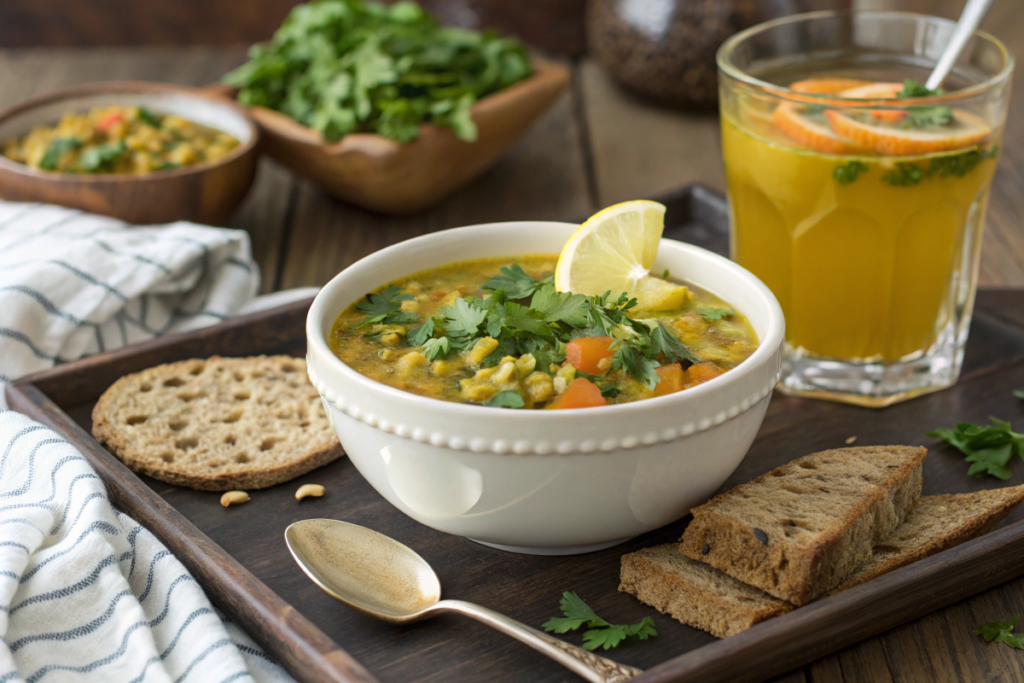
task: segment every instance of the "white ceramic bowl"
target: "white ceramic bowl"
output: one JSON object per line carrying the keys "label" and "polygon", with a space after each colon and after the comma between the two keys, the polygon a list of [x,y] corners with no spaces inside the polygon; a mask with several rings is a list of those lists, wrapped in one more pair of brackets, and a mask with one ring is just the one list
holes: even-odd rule
{"label": "white ceramic bowl", "polygon": [[379,251],[346,268],[319,292],[307,318],[308,368],[336,432],[354,465],[376,490],[401,511],[427,526],[506,550],[543,554],[572,554],[608,547],[678,519],[710,496],[738,466],[757,433],[780,372],[784,333],[784,315],[775,297],[760,280],[736,264],[703,248],[663,239],[653,271],[667,270],[722,297],[747,316],[762,342],[753,355],[736,368],[703,385],[663,397],[601,408],[552,411],[509,410],[454,403],[418,396],[373,381],[344,364],[330,350],[327,340],[336,317],[351,303],[388,282],[411,273],[461,260],[532,253],[556,254],[577,225],[548,222],[510,222],[453,229],[413,239]]}

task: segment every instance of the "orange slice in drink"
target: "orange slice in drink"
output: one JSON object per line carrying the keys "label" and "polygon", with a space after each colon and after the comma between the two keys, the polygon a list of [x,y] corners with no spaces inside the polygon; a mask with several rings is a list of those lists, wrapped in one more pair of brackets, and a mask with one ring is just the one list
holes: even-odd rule
{"label": "orange slice in drink", "polygon": [[862,146],[872,148],[882,154],[896,156],[923,154],[953,150],[977,144],[990,136],[993,130],[980,116],[961,110],[952,110],[953,122],[949,125],[926,130],[885,127],[859,121],[846,113],[834,110],[825,110],[826,114],[835,133]]}
{"label": "orange slice in drink", "polygon": [[[867,99],[896,99],[899,93],[903,91],[904,87],[903,83],[894,83],[878,82],[865,84],[842,91],[838,94],[844,98]],[[902,121],[906,115],[906,110],[869,110],[868,113],[874,118],[895,123]]]}
{"label": "orange slice in drink", "polygon": [[870,82],[856,79],[840,78],[817,78],[803,80],[792,83],[789,87],[794,92],[810,94],[837,94],[843,91],[871,84]]}
{"label": "orange slice in drink", "polygon": [[785,132],[798,143],[811,150],[834,154],[854,154],[865,151],[866,147],[852,139],[839,133],[828,125],[813,118],[802,111],[802,106],[787,102],[779,105],[775,110],[772,117],[772,123]]}

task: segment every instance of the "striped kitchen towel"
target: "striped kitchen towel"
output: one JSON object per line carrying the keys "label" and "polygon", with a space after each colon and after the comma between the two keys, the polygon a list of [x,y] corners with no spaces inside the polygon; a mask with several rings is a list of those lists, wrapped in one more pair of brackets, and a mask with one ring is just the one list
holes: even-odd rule
{"label": "striped kitchen towel", "polygon": [[54,206],[0,202],[0,683],[65,681],[140,682],[288,681],[292,680],[237,628],[214,609],[197,583],[160,542],[132,519],[114,510],[97,475],[77,450],[52,431],[3,407],[3,386],[6,381],[90,354],[163,335],[213,324],[250,307],[260,281],[246,232],[184,224],[135,228],[121,222]]}
{"label": "striped kitchen towel", "polygon": [[0,410],[0,683],[63,681],[221,683],[232,681],[288,681],[292,680],[238,629],[211,606],[203,591],[177,559],[148,531],[110,505],[104,486],[82,455],[55,432],[13,411]]}
{"label": "striped kitchen towel", "polygon": [[232,315],[258,292],[259,273],[251,258],[247,232],[207,227],[181,222],[164,226],[132,227],[120,221],[57,206],[0,202],[0,408],[3,404],[3,383],[20,376],[45,369],[55,364],[173,332],[180,332],[218,322]]}

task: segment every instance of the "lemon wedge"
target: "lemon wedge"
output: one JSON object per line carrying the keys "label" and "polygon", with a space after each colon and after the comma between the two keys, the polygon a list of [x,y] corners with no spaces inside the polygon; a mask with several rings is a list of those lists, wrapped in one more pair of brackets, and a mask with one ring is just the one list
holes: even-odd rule
{"label": "lemon wedge", "polygon": [[637,309],[652,311],[673,310],[681,308],[689,295],[688,289],[649,274],[656,256],[664,227],[665,206],[653,201],[635,200],[617,204],[600,211],[584,222],[565,244],[559,256],[554,275],[554,283],[557,290],[597,296],[611,290],[613,299],[623,292],[638,299]]}

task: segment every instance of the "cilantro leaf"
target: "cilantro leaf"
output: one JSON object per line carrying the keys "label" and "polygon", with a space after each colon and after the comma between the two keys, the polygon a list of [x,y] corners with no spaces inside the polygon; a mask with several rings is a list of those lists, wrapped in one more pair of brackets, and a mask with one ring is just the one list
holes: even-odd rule
{"label": "cilantro leaf", "polygon": [[973,452],[964,459],[972,464],[968,471],[968,475],[977,477],[986,474],[1005,480],[1009,479],[1013,475],[1007,465],[1013,454],[1011,443],[996,447],[977,450]]}
{"label": "cilantro leaf", "polygon": [[154,128],[160,128],[161,122],[147,107],[138,107],[138,117],[140,121]]}
{"label": "cilantro leaf", "polygon": [[[651,340],[648,355],[655,358],[663,354],[667,363],[674,363],[680,361],[685,361],[687,365],[699,362],[686,345],[663,322],[658,321],[651,331]],[[731,309],[714,309],[718,311],[729,310],[731,315]]]}
{"label": "cilantro leaf", "polygon": [[447,337],[442,336],[438,338],[432,338],[426,341],[424,345],[423,353],[427,360],[431,362],[440,358],[446,358],[452,350],[452,345]]}
{"label": "cilantro leaf", "polygon": [[389,285],[378,293],[371,293],[366,295],[366,300],[356,305],[356,310],[371,316],[399,310],[401,301],[414,299],[412,295],[402,293],[400,289],[393,285]]}
{"label": "cilantro leaf", "polygon": [[843,185],[851,184],[863,173],[868,171],[869,167],[863,162],[854,160],[844,165],[839,166],[834,169],[833,174],[834,179]]}
{"label": "cilantro leaf", "polygon": [[708,321],[714,321],[721,320],[722,318],[735,315],[735,311],[730,308],[717,308],[709,306],[701,306],[697,308],[697,313],[704,319]]}
{"label": "cilantro leaf", "polygon": [[428,340],[432,338],[435,330],[435,326],[433,318],[429,318],[424,324],[410,329],[407,334],[407,341],[413,346],[422,346],[426,344]]}
{"label": "cilantro leaf", "polygon": [[476,334],[479,327],[488,316],[488,311],[477,305],[475,301],[471,304],[466,298],[457,298],[453,305],[443,307],[439,311],[439,316],[442,320],[442,326],[447,334],[453,336],[470,336]]}
{"label": "cilantro leaf", "polygon": [[1024,649],[1024,640],[1021,635],[1013,633],[1018,620],[1016,615],[1007,620],[1000,622],[993,622],[979,626],[973,633],[977,635],[981,635],[986,642],[991,642],[1004,643],[1016,649]]}
{"label": "cilantro leaf", "polygon": [[224,82],[240,89],[237,98],[243,104],[273,108],[320,132],[330,142],[352,132],[373,132],[403,143],[419,137],[421,124],[428,122],[451,129],[458,138],[470,142],[478,135],[471,108],[479,99],[528,77],[532,71],[528,53],[520,42],[489,31],[480,33],[443,26],[413,2],[399,2],[387,7],[368,0],[324,0],[296,5],[269,42],[252,46],[247,62],[225,76]]}
{"label": "cilantro leaf", "polygon": [[55,170],[60,157],[67,152],[77,149],[83,145],[77,138],[56,138],[51,142],[39,164],[40,168],[46,170]]}
{"label": "cilantro leaf", "polygon": [[562,634],[586,626],[590,629],[583,634],[583,647],[591,651],[601,647],[606,650],[618,646],[625,638],[634,637],[642,641],[657,635],[653,620],[646,616],[640,623],[629,625],[613,625],[600,618],[578,595],[572,592],[565,592],[560,602],[560,606],[564,616],[550,619],[542,625],[544,631]]}
{"label": "cilantro leaf", "polygon": [[631,625],[616,625],[605,628],[588,630],[583,635],[583,648],[590,650],[596,650],[599,646],[606,650],[618,646],[624,639],[635,636],[639,640],[643,641],[657,634],[653,620],[649,617],[645,617],[640,623]]}
{"label": "cilantro leaf", "polygon": [[612,370],[623,370],[643,384],[649,389],[653,390],[660,380],[655,369],[660,366],[659,362],[646,357],[636,345],[628,342],[617,342],[618,346],[612,357]]}
{"label": "cilantro leaf", "polygon": [[594,611],[574,592],[564,592],[560,602],[560,606],[565,618],[560,617],[552,618],[543,625],[544,630],[549,632],[564,633],[570,630],[575,630],[586,624],[591,628],[610,625],[598,617]]}
{"label": "cilantro leaf", "polygon": [[1010,423],[990,416],[990,424],[986,426],[963,422],[957,424],[955,429],[941,428],[925,433],[930,437],[939,438],[962,452],[966,456],[966,461],[972,464],[968,471],[969,476],[982,476],[986,474],[1005,480],[1012,475],[1008,465],[1014,454],[1024,459],[1024,434],[1013,432]]}
{"label": "cilantro leaf", "polygon": [[946,105],[912,107],[907,110],[905,118],[901,122],[900,127],[904,129],[933,127],[938,126],[949,126],[954,120],[952,108]]}
{"label": "cilantro leaf", "polygon": [[521,395],[516,390],[507,390],[498,393],[483,405],[490,407],[517,409],[525,407],[525,403]]}
{"label": "cilantro leaf", "polygon": [[108,168],[122,156],[128,150],[123,140],[118,142],[88,147],[82,152],[76,162],[76,169],[87,172],[96,172]]}
{"label": "cilantro leaf", "polygon": [[942,93],[940,89],[929,89],[923,84],[913,79],[905,79],[903,83],[904,87],[896,96],[898,98],[908,98],[934,96]]}
{"label": "cilantro leaf", "polygon": [[537,280],[529,275],[516,263],[511,266],[499,268],[500,274],[493,276],[480,287],[488,291],[504,291],[509,299],[517,300],[531,296],[547,280]]}
{"label": "cilantro leaf", "polygon": [[888,171],[882,175],[882,181],[894,186],[913,186],[918,184],[924,178],[924,173],[916,164],[907,162],[898,162],[893,170]]}
{"label": "cilantro leaf", "polygon": [[538,312],[542,320],[549,322],[563,322],[572,327],[579,327],[587,325],[589,321],[589,303],[587,297],[583,295],[556,291],[554,286],[545,284],[537,288],[532,298],[530,308]]}

